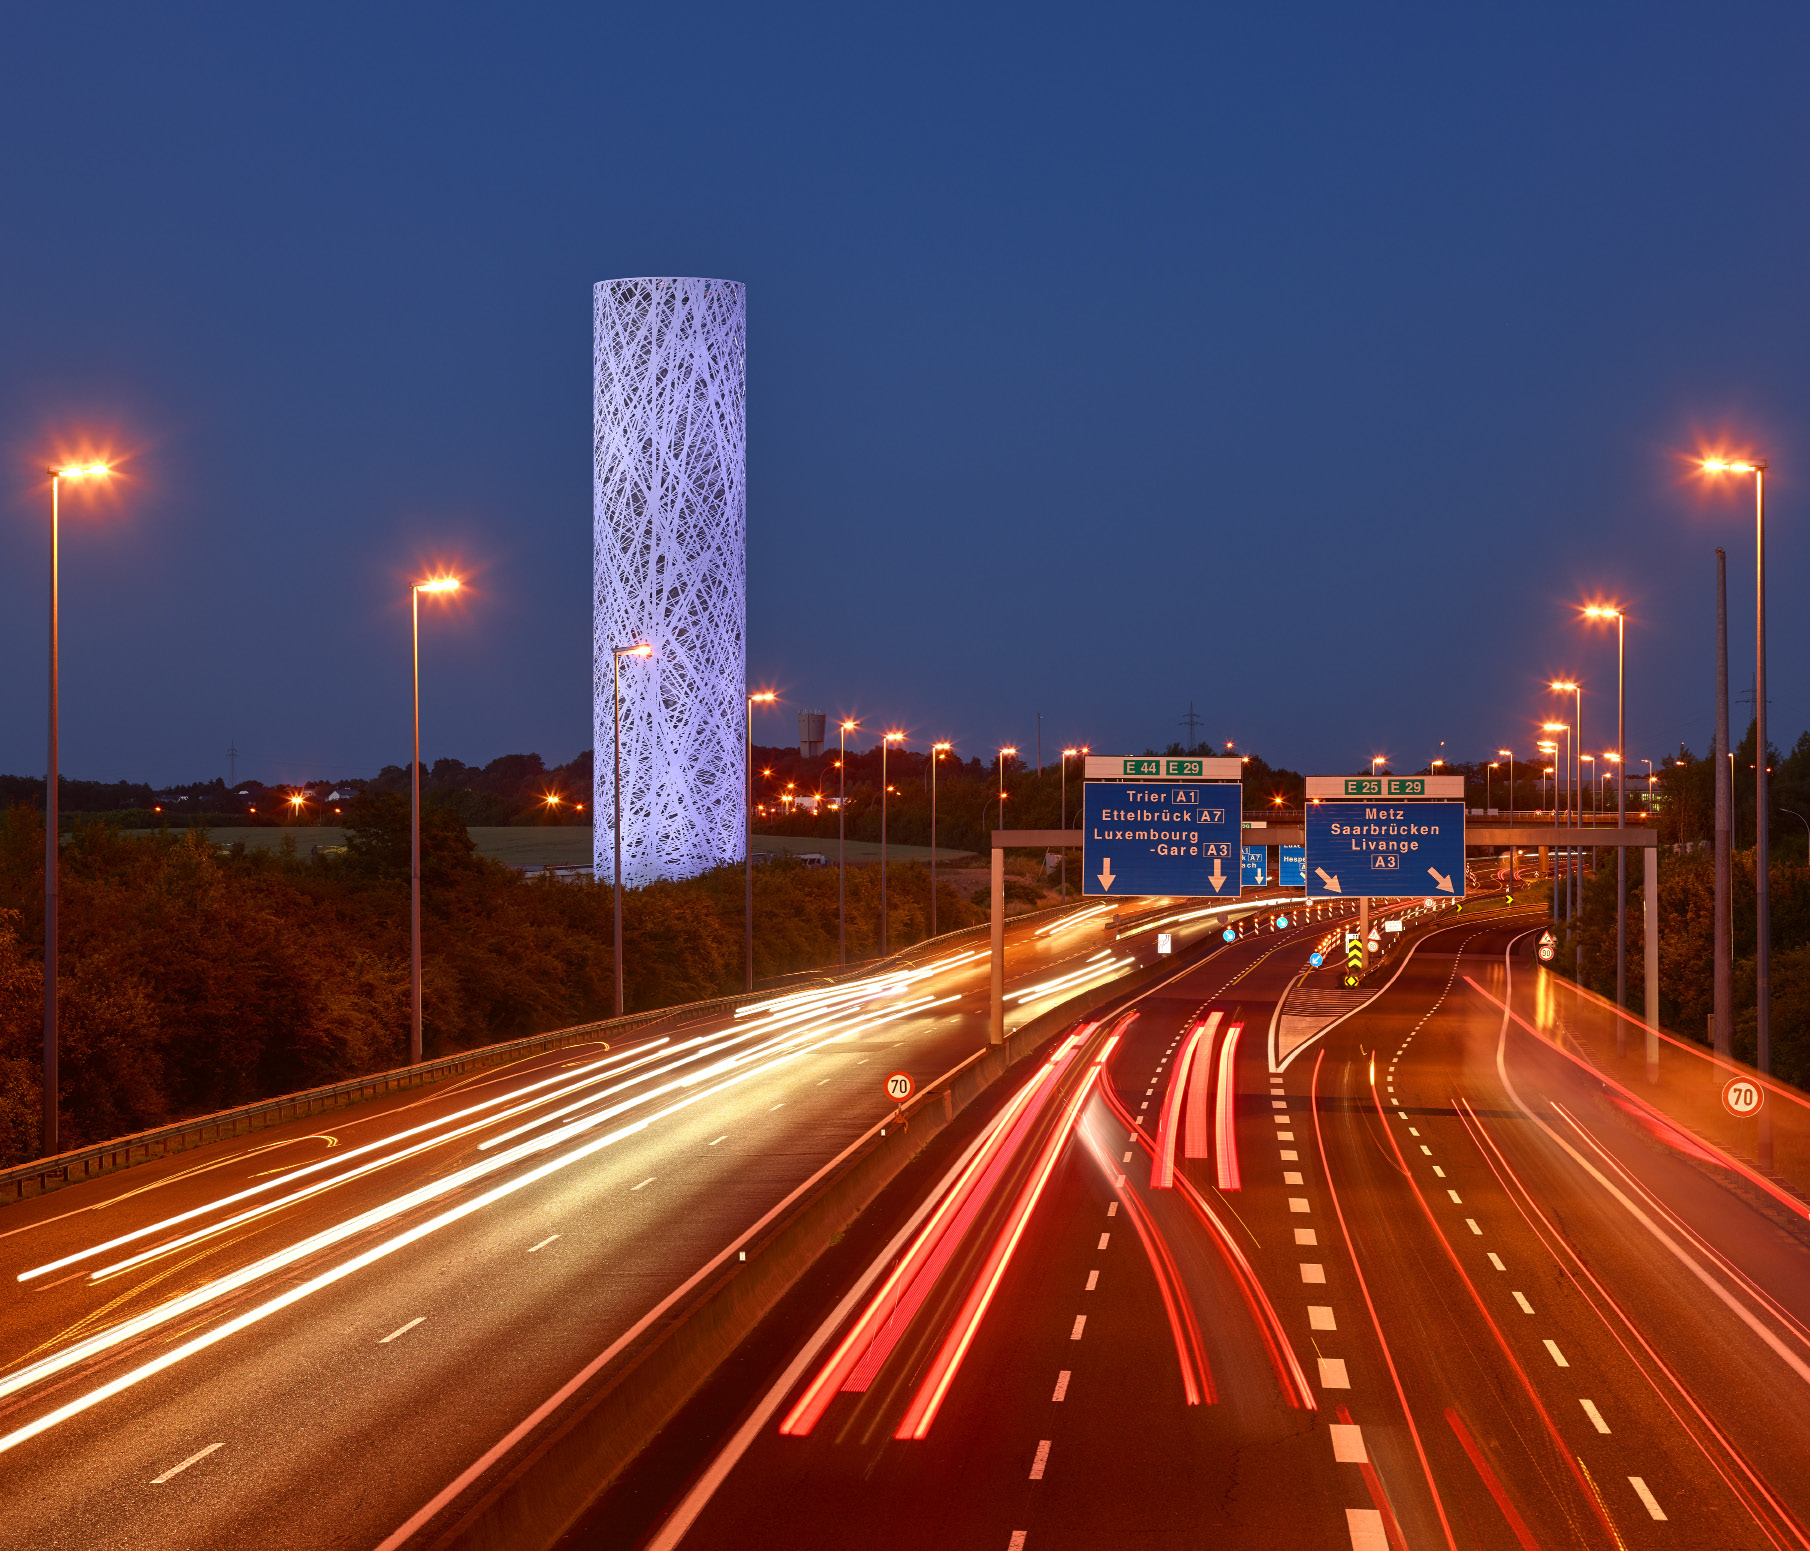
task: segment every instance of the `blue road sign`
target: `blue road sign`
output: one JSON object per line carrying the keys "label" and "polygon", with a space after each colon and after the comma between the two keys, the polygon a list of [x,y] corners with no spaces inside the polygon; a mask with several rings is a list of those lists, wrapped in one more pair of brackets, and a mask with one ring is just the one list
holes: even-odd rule
{"label": "blue road sign", "polygon": [[1262,888],[1267,883],[1267,858],[1265,846],[1242,846],[1241,882],[1244,887]]}
{"label": "blue road sign", "polygon": [[1312,968],[1317,968],[1322,967],[1324,960],[1324,955],[1317,950],[1309,955],[1309,962]]}
{"label": "blue road sign", "polygon": [[1286,914],[1279,914],[1275,919],[1275,926],[1277,930],[1283,930],[1287,929],[1290,923],[1289,918]]}
{"label": "blue road sign", "polygon": [[1465,891],[1464,804],[1456,802],[1325,802],[1309,805],[1306,814],[1306,886],[1308,897],[1462,897]]}
{"label": "blue road sign", "polygon": [[1281,845],[1279,849],[1277,882],[1280,887],[1304,887],[1306,878],[1306,855],[1305,846]]}
{"label": "blue road sign", "polygon": [[1237,933],[1231,926],[1227,926],[1223,931],[1222,936],[1223,940],[1229,943],[1236,940]]}
{"label": "blue road sign", "polygon": [[1084,784],[1083,892],[1092,895],[1171,895],[1237,898],[1243,789],[1237,783],[1153,783],[1122,781],[1091,781]]}

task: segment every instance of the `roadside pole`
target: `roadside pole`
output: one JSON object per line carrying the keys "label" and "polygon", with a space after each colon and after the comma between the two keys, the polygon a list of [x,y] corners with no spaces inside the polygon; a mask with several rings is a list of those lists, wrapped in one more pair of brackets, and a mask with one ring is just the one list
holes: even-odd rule
{"label": "roadside pole", "polygon": [[996,844],[991,851],[990,879],[991,891],[991,958],[989,1044],[1002,1045],[1004,1038],[1003,986],[1004,982],[1004,848]]}

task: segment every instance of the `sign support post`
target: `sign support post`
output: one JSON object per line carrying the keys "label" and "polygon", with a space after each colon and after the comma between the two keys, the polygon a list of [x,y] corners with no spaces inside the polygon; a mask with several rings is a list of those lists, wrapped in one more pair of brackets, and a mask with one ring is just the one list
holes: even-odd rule
{"label": "sign support post", "polygon": [[1003,1008],[1004,959],[1004,849],[996,843],[991,851],[990,887],[991,895],[991,967],[989,1044],[1000,1045],[1004,1041]]}

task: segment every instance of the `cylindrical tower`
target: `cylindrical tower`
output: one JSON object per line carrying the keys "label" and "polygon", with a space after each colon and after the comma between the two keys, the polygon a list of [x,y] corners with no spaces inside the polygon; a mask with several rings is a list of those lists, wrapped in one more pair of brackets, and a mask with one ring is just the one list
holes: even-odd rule
{"label": "cylindrical tower", "polygon": [[732,281],[686,278],[639,278],[600,282],[594,286],[594,865],[600,882],[613,877],[615,832],[613,649],[645,641],[654,648],[650,659],[623,658],[620,672],[623,878],[626,886],[685,876],[742,859],[745,843],[744,741],[745,689],[745,287]]}

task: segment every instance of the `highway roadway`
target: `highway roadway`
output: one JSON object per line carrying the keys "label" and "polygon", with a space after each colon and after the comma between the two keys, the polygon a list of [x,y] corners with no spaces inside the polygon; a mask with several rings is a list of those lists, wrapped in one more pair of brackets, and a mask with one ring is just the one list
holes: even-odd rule
{"label": "highway roadway", "polygon": [[[882,1079],[901,1068],[925,1086],[985,1046],[987,957],[972,938],[899,970],[629,1037],[616,1047],[573,1046],[459,1083],[296,1122],[0,1210],[0,1483],[0,1545],[45,1547],[372,1547],[424,1543],[510,1460],[525,1428],[712,1270],[740,1254],[766,1218],[891,1113]],[[1152,931],[1118,943],[1092,908],[1059,922],[1015,923],[1008,933],[1008,1025],[1018,1024],[1156,953]],[[1183,951],[1224,923],[1198,914],[1175,928]]]}
{"label": "highway roadway", "polygon": [[[739,1413],[675,1481],[658,1510],[606,1495],[566,1544],[673,1548],[963,1545],[998,1551],[1075,1547],[1621,1548],[1810,1546],[1810,1225],[1794,1197],[1757,1188],[1692,1137],[1654,1122],[1603,1077],[1639,1092],[1640,1041],[1622,1072],[1596,1073],[1554,1041],[1553,990],[1526,952],[1541,921],[1474,904],[1392,956],[1368,1005],[1284,1024],[1279,1003],[1297,1007],[1312,929],[1247,940],[1077,1029],[1067,1072],[1051,1072],[1042,1125],[990,1132],[1009,1156],[981,1204],[985,1152],[951,1167],[856,1278],[822,1293],[822,1316],[750,1378]],[[1579,1002],[1566,1018],[1612,1017]]]}

